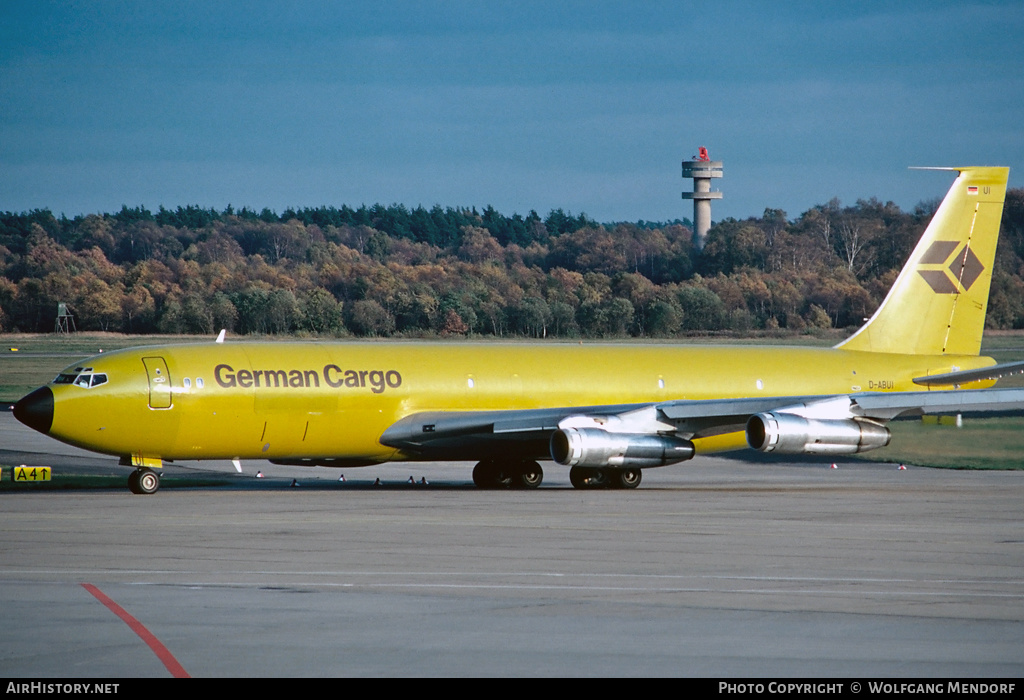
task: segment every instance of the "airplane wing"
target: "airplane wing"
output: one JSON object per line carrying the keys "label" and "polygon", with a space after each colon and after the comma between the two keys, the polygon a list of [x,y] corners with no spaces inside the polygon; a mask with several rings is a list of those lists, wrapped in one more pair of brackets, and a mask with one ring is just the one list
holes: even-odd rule
{"label": "airplane wing", "polygon": [[[883,425],[896,418],[926,414],[1024,412],[1024,389],[987,389],[983,390],[940,390],[909,392],[867,392],[843,395],[787,396],[701,400],[677,400],[656,403],[486,411],[434,411],[411,414],[386,429],[379,441],[421,459],[479,459],[484,456],[517,459],[553,458],[559,463],[575,465],[568,453],[578,443],[582,452],[601,444],[603,456],[582,463],[588,466],[628,466],[628,452],[648,454],[635,466],[661,466],[687,452],[678,450],[682,442],[690,445],[686,459],[693,455],[692,440],[746,430],[748,443],[757,450],[793,454],[849,454],[881,447],[889,443],[889,432]],[[961,381],[978,381],[973,372],[956,373]],[[936,384],[952,384],[949,377],[935,376]],[[562,449],[556,448],[555,434],[563,435]],[[661,457],[649,457],[650,451],[662,449]]]}
{"label": "airplane wing", "polygon": [[425,459],[476,459],[481,452],[493,449],[508,450],[515,454],[544,456],[552,433],[559,429],[559,423],[570,415],[613,416],[649,406],[651,404],[622,404],[587,407],[481,411],[431,411],[412,414],[396,422],[383,433],[379,441],[385,445],[398,448]]}

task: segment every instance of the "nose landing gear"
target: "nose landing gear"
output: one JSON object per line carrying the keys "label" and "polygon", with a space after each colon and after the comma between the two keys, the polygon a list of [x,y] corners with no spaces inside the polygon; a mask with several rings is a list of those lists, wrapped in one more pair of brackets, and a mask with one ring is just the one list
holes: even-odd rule
{"label": "nose landing gear", "polygon": [[154,494],[159,488],[160,482],[160,478],[158,474],[152,470],[147,468],[141,468],[131,473],[128,478],[128,486],[130,491],[134,494]]}

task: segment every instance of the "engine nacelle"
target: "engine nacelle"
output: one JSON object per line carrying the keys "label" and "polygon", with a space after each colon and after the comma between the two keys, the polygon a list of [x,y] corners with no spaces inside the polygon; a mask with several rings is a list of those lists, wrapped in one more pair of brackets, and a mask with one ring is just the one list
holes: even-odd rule
{"label": "engine nacelle", "polygon": [[563,428],[553,433],[550,442],[551,457],[557,463],[567,466],[600,467],[621,467],[644,468],[664,466],[687,460],[694,456],[693,442],[676,437],[652,434],[615,433],[595,428]]}
{"label": "engine nacelle", "polygon": [[811,419],[787,413],[760,413],[749,417],[746,428],[746,439],[750,447],[762,452],[774,452],[784,454],[809,454],[836,455],[853,454],[883,447],[890,443],[891,433],[886,427],[870,421],[854,419]]}

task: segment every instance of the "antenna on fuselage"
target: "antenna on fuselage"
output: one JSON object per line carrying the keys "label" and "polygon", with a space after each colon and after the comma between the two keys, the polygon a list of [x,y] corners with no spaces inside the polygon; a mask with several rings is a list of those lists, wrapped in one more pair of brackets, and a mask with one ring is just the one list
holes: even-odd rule
{"label": "antenna on fuselage", "polygon": [[221,329],[217,337],[215,342],[219,344],[223,343],[225,339],[226,335],[226,329]]}

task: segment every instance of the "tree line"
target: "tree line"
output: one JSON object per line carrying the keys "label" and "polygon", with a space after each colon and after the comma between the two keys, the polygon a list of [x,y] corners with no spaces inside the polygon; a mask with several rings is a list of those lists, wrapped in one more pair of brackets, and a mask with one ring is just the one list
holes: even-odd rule
{"label": "tree line", "polygon": [[[182,207],[173,210],[123,207],[118,213],[57,218],[48,210],[0,214],[0,331],[52,332],[58,303],[67,303],[78,329],[129,333],[214,334],[222,327],[239,334],[298,334],[337,336],[649,337],[668,338],[697,333],[786,329],[793,333],[856,326],[881,302],[940,201],[923,202],[910,212],[872,198],[845,207],[836,199],[789,219],[784,211],[767,208],[760,217],[722,220],[712,227],[702,253],[694,251],[689,221],[598,223],[585,215],[553,210],[543,219],[536,213],[506,216],[493,209],[388,206],[288,209],[283,212]],[[1024,328],[1024,189],[1007,192],[987,323],[994,328]]]}

